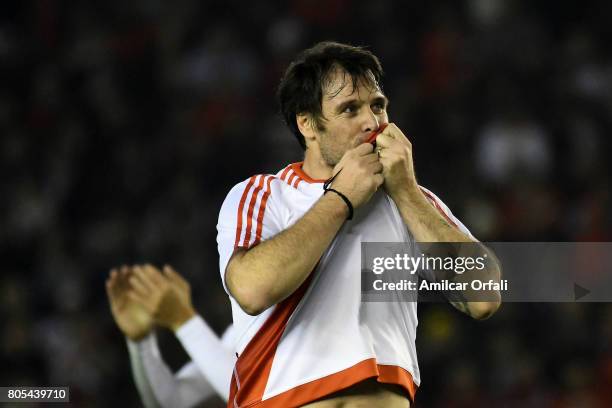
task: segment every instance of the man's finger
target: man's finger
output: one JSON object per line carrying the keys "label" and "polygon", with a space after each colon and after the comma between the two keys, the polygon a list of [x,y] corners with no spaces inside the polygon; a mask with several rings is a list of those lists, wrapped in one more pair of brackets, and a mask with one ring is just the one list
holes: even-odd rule
{"label": "man's finger", "polygon": [[380,154],[380,162],[383,167],[383,169],[387,168],[391,165],[392,159],[392,152],[387,151],[386,153],[383,149]]}
{"label": "man's finger", "polygon": [[115,297],[119,295],[120,284],[119,280],[119,276],[116,270],[112,269],[109,277],[106,281],[106,285],[107,291],[109,295]]}
{"label": "man's finger", "polygon": [[368,143],[362,143],[354,149],[353,149],[357,154],[359,156],[364,156],[373,152],[374,147],[372,144]]}
{"label": "man's finger", "polygon": [[144,274],[150,279],[148,280],[156,286],[159,287],[165,283],[164,279],[165,279],[157,268],[150,264],[145,264],[143,268],[142,267]]}
{"label": "man's finger", "polygon": [[398,139],[400,135],[401,136],[405,138],[405,136],[401,129],[394,123],[390,123],[387,127],[383,132],[380,133],[385,134],[390,134]]}
{"label": "man's finger", "polygon": [[107,279],[107,282],[111,281],[115,281],[116,280],[118,276],[118,272],[116,268],[112,268],[109,273],[109,275]]}
{"label": "man's finger", "polygon": [[110,279],[105,281],[105,286],[107,294],[108,297],[111,302],[111,304],[114,300],[116,295],[114,292],[114,288],[112,283]]}
{"label": "man's finger", "polygon": [[142,280],[140,279],[135,275],[128,280],[132,289],[141,295],[146,297],[150,297],[151,296],[153,291],[143,284]]}
{"label": "man's finger", "polygon": [[145,310],[151,314],[155,313],[153,306],[150,301],[150,297],[145,296],[135,291],[131,290],[127,292],[127,296],[129,300],[143,307]]}
{"label": "man's finger", "polygon": [[398,143],[397,139],[387,134],[382,134],[378,136],[377,141],[377,147],[384,148],[389,148],[393,146],[394,144]]}
{"label": "man's finger", "polygon": [[125,297],[124,296],[125,292],[121,291],[117,284],[117,279],[108,278],[105,284],[106,291],[109,300],[110,308],[114,315],[117,311],[121,309],[125,301]]}
{"label": "man's finger", "polygon": [[382,172],[383,170],[383,166],[381,162],[377,160],[377,161],[368,165],[368,171],[369,169],[372,173],[373,174],[377,174]]}
{"label": "man's finger", "polygon": [[163,275],[170,281],[174,283],[178,283],[176,276],[168,265],[164,265],[162,271]]}
{"label": "man's finger", "polygon": [[116,277],[116,282],[118,287],[123,289],[129,287],[128,281],[128,277],[129,277],[131,273],[130,269],[127,265],[123,265],[117,270]]}
{"label": "man's finger", "polygon": [[363,161],[367,164],[377,163],[379,158],[377,153],[375,152],[374,152],[367,155],[363,156]]}
{"label": "man's finger", "polygon": [[380,187],[384,182],[384,178],[382,174],[379,173],[374,175],[374,179],[378,187]]}
{"label": "man's finger", "polygon": [[176,283],[182,287],[184,287],[183,288],[188,286],[187,281],[177,272],[169,265],[164,265],[164,266],[163,270],[165,274],[172,282]]}
{"label": "man's finger", "polygon": [[156,291],[158,286],[153,277],[149,273],[145,271],[144,267],[138,266],[134,266],[133,271],[134,277],[145,287],[147,291],[151,292]]}

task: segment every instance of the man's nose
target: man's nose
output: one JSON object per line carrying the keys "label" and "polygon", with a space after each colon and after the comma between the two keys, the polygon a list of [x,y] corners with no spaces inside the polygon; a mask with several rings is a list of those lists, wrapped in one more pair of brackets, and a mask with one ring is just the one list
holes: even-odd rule
{"label": "man's nose", "polygon": [[362,127],[362,131],[367,132],[371,132],[378,129],[379,127],[379,119],[377,115],[370,109],[367,109],[365,114],[366,116],[364,119]]}

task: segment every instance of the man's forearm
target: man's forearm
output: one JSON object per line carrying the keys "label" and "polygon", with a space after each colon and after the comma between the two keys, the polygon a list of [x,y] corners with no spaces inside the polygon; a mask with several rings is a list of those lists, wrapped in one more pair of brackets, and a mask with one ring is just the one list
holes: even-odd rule
{"label": "man's forearm", "polygon": [[207,388],[211,388],[227,402],[229,396],[230,382],[234,365],[234,359],[231,350],[223,345],[219,338],[200,316],[196,315],[179,327],[176,331],[176,336],[205,379],[200,387],[201,401],[210,395],[204,392]]}
{"label": "man's forearm", "polygon": [[[463,250],[471,253],[465,253],[447,254],[453,256],[477,257],[485,254],[488,261],[482,270],[474,269],[462,275],[456,274],[450,279],[456,282],[466,282],[477,280],[500,282],[501,276],[501,268],[498,260],[493,252],[464,233],[451,223],[431,204],[419,189],[393,198],[399,210],[403,220],[417,242],[460,242],[473,243],[478,246],[464,246]],[[480,319],[488,317],[497,310],[501,302],[500,292],[496,290],[490,290],[477,293],[468,290],[464,292],[453,292],[447,297],[451,304],[459,310],[475,318]]]}
{"label": "man's forearm", "polygon": [[292,226],[273,237],[248,250],[237,250],[228,264],[226,272],[226,283],[232,295],[248,314],[257,314],[289,296],[304,282],[334,238],[346,219],[348,212],[345,204],[336,194],[327,194],[320,198],[310,210]]}
{"label": "man's forearm", "polygon": [[126,337],[130,359],[132,374],[143,404],[147,408],[157,408],[165,406],[158,401],[159,392],[165,393],[168,389],[172,388],[173,380],[173,375],[162,359],[156,341],[155,334],[151,333],[137,341],[132,340]]}
{"label": "man's forearm", "polygon": [[449,223],[443,215],[436,209],[431,204],[421,191],[419,189],[392,197],[398,208],[404,222],[417,242],[474,242],[471,238]]}

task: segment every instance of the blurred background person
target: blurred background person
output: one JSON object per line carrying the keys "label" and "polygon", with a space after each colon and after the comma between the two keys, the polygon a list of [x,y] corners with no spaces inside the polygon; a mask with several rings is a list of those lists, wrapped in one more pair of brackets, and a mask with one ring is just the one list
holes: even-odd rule
{"label": "blurred background person", "polygon": [[[170,266],[165,266],[162,273],[151,265],[129,267],[123,266],[120,271],[112,270],[106,284],[107,293],[115,322],[126,337],[130,358],[132,374],[143,403],[147,407],[192,407],[216,394],[224,400],[228,398],[230,380],[234,362],[231,350],[232,332],[231,328],[227,330],[222,339],[218,338],[201,317],[193,309],[189,284],[175,271]],[[156,325],[172,330],[192,359],[174,375],[162,359],[158,346],[154,330]]]}

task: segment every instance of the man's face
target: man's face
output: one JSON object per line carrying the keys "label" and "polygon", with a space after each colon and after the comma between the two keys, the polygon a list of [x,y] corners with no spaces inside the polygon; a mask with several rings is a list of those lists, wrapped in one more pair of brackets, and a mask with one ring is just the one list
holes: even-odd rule
{"label": "man's face", "polygon": [[332,167],[336,165],[347,151],[365,142],[369,135],[384,123],[388,123],[387,107],[388,101],[374,81],[358,80],[354,90],[352,77],[341,69],[337,69],[331,73],[326,85],[323,90],[322,105],[323,119],[320,120],[322,127],[316,131],[319,137],[319,144],[321,155],[327,164]]}

